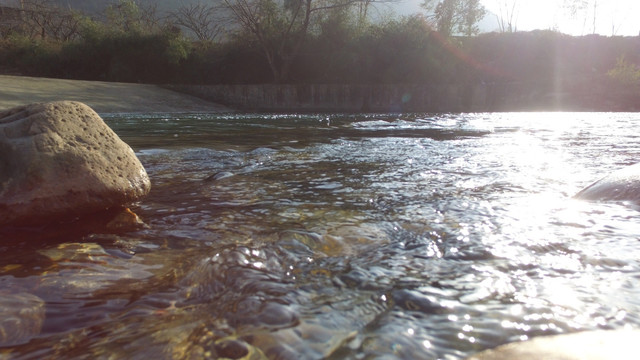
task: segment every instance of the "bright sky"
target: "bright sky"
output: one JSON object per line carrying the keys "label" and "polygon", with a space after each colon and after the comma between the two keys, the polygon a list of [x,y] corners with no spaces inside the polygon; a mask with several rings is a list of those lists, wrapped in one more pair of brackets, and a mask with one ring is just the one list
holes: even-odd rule
{"label": "bright sky", "polygon": [[[515,23],[517,30],[552,29],[574,35],[584,35],[594,33],[595,26],[595,33],[608,36],[615,35],[626,35],[637,36],[640,32],[640,0],[575,0],[579,2],[584,2],[588,3],[587,7],[573,16],[563,5],[568,0],[481,0],[486,8],[498,15],[510,12],[511,5],[516,2]],[[595,7],[595,23],[594,20],[594,3]]]}

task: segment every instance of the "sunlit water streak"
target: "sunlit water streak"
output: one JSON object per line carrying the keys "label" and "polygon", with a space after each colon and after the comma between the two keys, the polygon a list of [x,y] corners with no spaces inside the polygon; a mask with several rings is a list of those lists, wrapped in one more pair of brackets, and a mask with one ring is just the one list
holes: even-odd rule
{"label": "sunlit water streak", "polygon": [[136,150],[154,182],[152,193],[134,208],[150,228],[127,234],[89,234],[35,247],[21,243],[3,246],[0,281],[4,291],[38,296],[46,309],[42,330],[3,350],[13,358],[39,358],[58,355],[68,358],[189,358],[203,356],[291,358],[461,358],[485,348],[542,335],[640,326],[639,256],[640,214],[633,204],[583,202],[570,197],[593,180],[639,160],[638,114],[531,113],[523,114],[381,115],[191,115],[175,116],[107,115],[107,123]]}

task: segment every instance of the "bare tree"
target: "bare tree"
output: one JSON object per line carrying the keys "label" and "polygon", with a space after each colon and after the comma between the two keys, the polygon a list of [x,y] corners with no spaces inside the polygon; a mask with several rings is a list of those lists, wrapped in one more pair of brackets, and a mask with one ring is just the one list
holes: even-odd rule
{"label": "bare tree", "polygon": [[159,15],[157,2],[153,1],[144,1],[138,3],[139,13],[139,18],[144,27],[150,31],[156,31],[160,29],[165,23],[165,18]]}
{"label": "bare tree", "polygon": [[517,31],[517,24],[519,12],[519,7],[520,5],[518,0],[498,0],[498,14],[496,15],[499,27],[501,32],[513,32]]}
{"label": "bare tree", "polygon": [[152,32],[157,30],[161,27],[162,19],[158,16],[157,5],[153,2],[146,2],[138,4],[135,0],[121,0],[108,6],[105,10],[106,23],[113,29],[128,32]]}
{"label": "bare tree", "polygon": [[22,31],[23,20],[21,8],[6,6],[0,6],[0,37],[4,38],[11,34]]}
{"label": "bare tree", "polygon": [[69,9],[61,8],[53,0],[21,0],[21,7],[23,26],[23,30],[27,36],[34,38],[39,37],[43,39],[48,38],[66,41],[78,35],[80,19],[78,14]]}
{"label": "bare tree", "polygon": [[342,8],[347,8],[361,3],[366,0],[224,0],[226,6],[231,12],[236,23],[256,40],[269,65],[276,83],[288,80],[291,67],[295,58],[299,53],[310,31],[310,28],[316,17],[324,12]]}
{"label": "bare tree", "polygon": [[[598,0],[564,0],[564,6],[574,18],[582,17],[584,19],[583,24],[583,30],[587,28],[587,21],[591,21],[590,28],[591,26],[591,33],[595,34],[597,30],[598,17],[600,12],[599,8],[600,4]],[[614,23],[612,25],[612,33],[616,31]]]}
{"label": "bare tree", "polygon": [[200,42],[212,42],[222,34],[227,29],[228,21],[223,14],[227,8],[217,4],[206,5],[208,4],[197,3],[195,4],[184,5],[169,13],[169,18],[175,24],[191,31]]}
{"label": "bare tree", "polygon": [[595,34],[597,26],[596,25],[597,21],[598,5],[598,0],[593,0],[593,28],[592,33]]}
{"label": "bare tree", "polygon": [[369,10],[374,2],[374,0],[363,0],[358,2],[356,6],[357,22],[358,27],[362,27],[369,22]]}

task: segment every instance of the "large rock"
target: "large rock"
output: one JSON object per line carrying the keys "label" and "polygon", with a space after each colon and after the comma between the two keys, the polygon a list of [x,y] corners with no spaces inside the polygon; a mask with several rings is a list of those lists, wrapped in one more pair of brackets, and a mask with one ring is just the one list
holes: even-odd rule
{"label": "large rock", "polygon": [[577,198],[587,200],[616,201],[627,201],[640,202],[640,163],[619,170],[601,179],[587,187],[574,196]]}
{"label": "large rock", "polygon": [[118,137],[91,108],[81,103],[64,101],[29,105],[15,108],[0,112],[0,225],[38,225],[60,220],[70,219],[132,202],[147,194],[150,189],[150,182],[146,172],[131,148]]}

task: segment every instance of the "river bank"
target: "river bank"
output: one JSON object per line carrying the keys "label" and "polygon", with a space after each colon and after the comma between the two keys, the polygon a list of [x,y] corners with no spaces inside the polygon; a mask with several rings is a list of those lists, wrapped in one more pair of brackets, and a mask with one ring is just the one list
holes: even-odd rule
{"label": "river bank", "polygon": [[221,105],[190,95],[169,90],[153,85],[75,80],[30,77],[24,76],[0,75],[0,110],[31,103],[64,100],[71,100],[83,102],[93,108],[97,113],[154,113],[159,112],[168,113],[191,112],[226,112],[231,110]]}
{"label": "river bank", "polygon": [[544,86],[529,86],[517,83],[490,84],[486,83],[466,86],[414,85],[408,84],[370,85],[309,84],[289,85],[285,84],[233,85],[174,85],[163,87],[154,85],[44,78],[8,75],[0,75],[0,110],[30,103],[63,100],[73,100],[85,103],[99,113],[149,113],[228,112],[234,109],[262,112],[446,112],[561,111],[632,112],[640,111],[640,92],[628,90],[611,91],[604,83],[595,82],[588,84],[559,84],[554,90]]}

